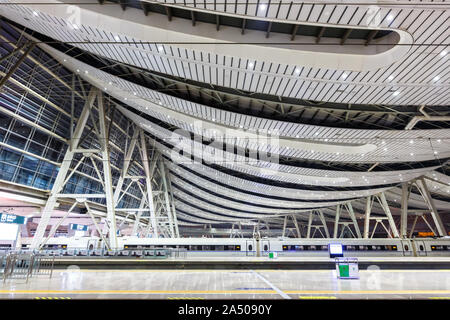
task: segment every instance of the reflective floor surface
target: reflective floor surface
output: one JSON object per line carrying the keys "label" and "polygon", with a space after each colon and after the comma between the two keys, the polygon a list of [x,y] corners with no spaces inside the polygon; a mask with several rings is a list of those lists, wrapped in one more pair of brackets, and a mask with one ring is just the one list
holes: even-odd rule
{"label": "reflective floor surface", "polygon": [[370,270],[360,270],[359,279],[338,279],[335,270],[166,270],[88,270],[80,269],[76,266],[71,266],[65,270],[55,270],[51,278],[47,276],[35,276],[26,281],[22,279],[7,280],[0,286],[0,298],[5,299],[149,299],[439,299],[450,299],[450,270],[380,270],[375,267]]}

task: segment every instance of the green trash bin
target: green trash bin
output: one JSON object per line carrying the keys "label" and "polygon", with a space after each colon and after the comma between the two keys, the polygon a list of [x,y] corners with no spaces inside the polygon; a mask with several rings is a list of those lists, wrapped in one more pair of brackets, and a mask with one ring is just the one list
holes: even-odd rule
{"label": "green trash bin", "polygon": [[335,258],[337,277],[340,279],[359,279],[359,273],[358,262],[357,258]]}

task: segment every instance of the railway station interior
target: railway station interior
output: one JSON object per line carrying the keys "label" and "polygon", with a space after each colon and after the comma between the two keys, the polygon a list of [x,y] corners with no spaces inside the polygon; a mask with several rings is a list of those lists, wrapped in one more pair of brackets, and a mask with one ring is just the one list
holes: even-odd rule
{"label": "railway station interior", "polygon": [[66,300],[87,299],[149,299],[153,300],[272,299],[308,300],[315,299],[403,299],[450,300],[450,7],[448,1],[258,0],[111,0],[20,0],[0,0],[0,299]]}

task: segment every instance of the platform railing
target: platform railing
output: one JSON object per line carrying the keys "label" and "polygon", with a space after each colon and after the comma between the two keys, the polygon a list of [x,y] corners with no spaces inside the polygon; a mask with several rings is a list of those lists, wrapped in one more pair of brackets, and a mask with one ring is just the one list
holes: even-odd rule
{"label": "platform railing", "polygon": [[31,251],[26,252],[22,251],[12,251],[0,256],[0,272],[4,282],[9,279],[23,279],[27,282],[30,277],[37,276],[43,276],[41,275],[52,277],[54,266],[55,257],[44,254],[37,254]]}

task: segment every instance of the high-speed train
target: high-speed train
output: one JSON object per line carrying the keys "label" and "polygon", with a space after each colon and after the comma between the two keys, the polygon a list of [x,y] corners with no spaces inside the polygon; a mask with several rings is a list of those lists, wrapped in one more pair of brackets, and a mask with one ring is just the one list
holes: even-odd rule
{"label": "high-speed train", "polygon": [[[450,256],[450,238],[385,239],[357,239],[351,238],[329,239],[281,238],[264,238],[260,239],[250,238],[152,238],[118,237],[118,249],[121,256],[134,255],[134,256],[145,255],[145,251],[151,249],[173,249],[179,251],[183,251],[186,257],[229,257],[266,256],[271,252],[276,252],[279,257],[329,257],[328,244],[342,244],[344,256],[353,257],[374,257],[427,256]],[[100,237],[59,237],[49,239],[42,249],[54,253],[58,252],[67,255],[87,255],[88,250],[98,256],[105,247]],[[22,238],[22,249],[28,249],[31,242],[31,238]]]}

